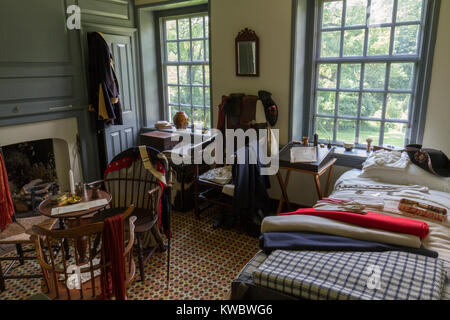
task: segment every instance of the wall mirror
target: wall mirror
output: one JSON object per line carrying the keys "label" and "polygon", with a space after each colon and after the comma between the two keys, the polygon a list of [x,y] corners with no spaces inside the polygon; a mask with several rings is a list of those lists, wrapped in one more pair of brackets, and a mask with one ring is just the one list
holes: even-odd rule
{"label": "wall mirror", "polygon": [[255,32],[247,28],[246,28],[240,32],[236,38],[235,44],[236,50],[236,76],[244,76],[255,77],[259,76],[259,40]]}

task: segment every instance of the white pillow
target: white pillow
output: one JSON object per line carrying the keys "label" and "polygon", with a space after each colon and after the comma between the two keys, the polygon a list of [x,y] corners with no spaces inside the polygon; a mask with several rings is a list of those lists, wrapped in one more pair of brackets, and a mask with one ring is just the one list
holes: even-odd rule
{"label": "white pillow", "polygon": [[373,179],[390,184],[405,185],[418,185],[425,186],[433,190],[441,191],[450,193],[450,178],[439,177],[428,172],[410,162],[409,162],[406,168],[402,169],[386,166],[372,167],[362,171],[359,177]]}

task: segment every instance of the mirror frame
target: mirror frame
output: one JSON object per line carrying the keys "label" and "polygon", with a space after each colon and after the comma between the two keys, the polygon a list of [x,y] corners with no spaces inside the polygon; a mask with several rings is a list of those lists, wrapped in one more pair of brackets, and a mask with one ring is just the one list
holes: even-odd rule
{"label": "mirror frame", "polygon": [[[235,40],[235,47],[236,69],[236,76],[255,77],[259,77],[259,39],[255,32],[248,28],[244,28],[246,29],[241,30]],[[239,49],[238,51],[239,42],[243,42],[241,41],[251,41],[255,42],[255,48],[256,52],[255,54],[256,62],[255,60],[256,73],[254,74],[241,74],[239,71]]]}

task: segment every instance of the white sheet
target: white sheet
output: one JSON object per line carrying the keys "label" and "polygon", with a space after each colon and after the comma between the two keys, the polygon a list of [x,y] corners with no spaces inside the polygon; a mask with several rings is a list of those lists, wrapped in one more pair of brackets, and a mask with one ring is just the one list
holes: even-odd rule
{"label": "white sheet", "polygon": [[423,243],[425,248],[439,252],[439,258],[450,262],[450,222],[448,216],[446,221],[440,222],[407,214],[399,211],[398,206],[399,201],[403,198],[409,199],[440,207],[446,208],[450,213],[450,193],[432,190],[425,186],[407,186],[395,185],[377,181],[372,179],[358,177],[361,171],[357,170],[352,170],[341,176],[336,183],[335,190],[330,197],[331,198],[346,200],[356,200],[359,198],[365,198],[382,199],[385,203],[383,210],[373,211],[392,216],[405,216],[428,223],[430,228],[430,233]]}

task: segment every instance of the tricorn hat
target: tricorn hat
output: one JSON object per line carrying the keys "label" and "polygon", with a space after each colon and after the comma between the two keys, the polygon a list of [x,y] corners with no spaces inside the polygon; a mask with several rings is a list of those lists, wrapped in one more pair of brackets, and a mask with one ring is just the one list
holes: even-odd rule
{"label": "tricorn hat", "polygon": [[431,173],[438,176],[445,177],[450,177],[450,162],[448,158],[442,151],[434,149],[428,149],[422,148],[422,145],[413,145],[415,144],[406,146],[406,151],[408,154],[410,159],[414,164]]}

